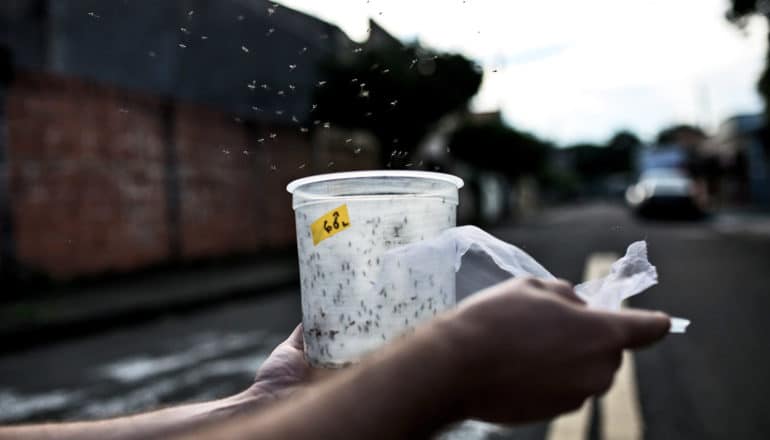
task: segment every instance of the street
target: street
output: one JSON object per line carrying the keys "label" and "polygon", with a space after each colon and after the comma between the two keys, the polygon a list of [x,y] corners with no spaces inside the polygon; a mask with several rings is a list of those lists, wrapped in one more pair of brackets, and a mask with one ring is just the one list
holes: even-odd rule
{"label": "street", "polygon": [[612,251],[622,255],[630,241],[647,239],[651,261],[659,271],[659,284],[630,300],[631,306],[660,310],[693,320],[685,335],[671,335],[655,347],[635,353],[638,387],[645,439],[708,439],[727,438],[758,439],[770,437],[770,411],[765,399],[769,388],[765,373],[770,370],[770,354],[768,348],[766,311],[770,309],[770,236],[737,231],[723,232],[717,221],[702,223],[642,223],[633,220],[619,207],[596,205],[586,209],[565,209],[547,213],[540,226],[496,231],[502,238],[520,245],[556,275],[575,281],[580,279],[586,260],[591,253]]}
{"label": "street", "polygon": [[[590,256],[599,252],[612,252],[622,255],[630,242],[647,239],[651,262],[657,266],[660,284],[629,301],[632,307],[658,309],[693,321],[685,335],[670,335],[660,345],[634,353],[635,381],[644,439],[761,439],[770,437],[770,407],[766,402],[770,389],[766,375],[770,368],[767,336],[770,330],[766,315],[770,307],[770,235],[733,228],[725,230],[714,220],[691,223],[643,222],[632,218],[624,208],[603,203],[548,210],[526,223],[490,229],[494,235],[520,246],[556,275],[580,283]],[[300,320],[299,292],[297,288],[179,315],[170,315],[155,321],[30,350],[0,358],[0,423],[93,418],[112,416],[179,402],[214,398],[245,389],[259,364]],[[605,410],[598,417],[611,417]],[[541,428],[536,436],[547,435]]]}

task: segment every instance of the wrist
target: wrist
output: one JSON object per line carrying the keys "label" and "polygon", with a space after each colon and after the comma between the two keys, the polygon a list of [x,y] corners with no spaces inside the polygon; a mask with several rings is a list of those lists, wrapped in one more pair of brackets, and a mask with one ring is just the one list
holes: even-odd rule
{"label": "wrist", "polygon": [[462,344],[461,334],[456,327],[454,313],[450,312],[437,317],[428,325],[419,330],[416,336],[415,351],[419,353],[420,370],[424,373],[423,386],[427,392],[427,397],[430,401],[426,403],[426,408],[434,413],[429,415],[445,425],[464,419],[466,415],[464,406],[465,390],[463,384],[466,380],[467,350]]}
{"label": "wrist", "polygon": [[240,415],[244,413],[255,411],[260,408],[268,406],[276,400],[274,396],[260,393],[255,393],[250,389],[239,393],[213,402],[210,411],[212,416],[218,418],[228,418]]}
{"label": "wrist", "polygon": [[477,337],[478,332],[474,325],[469,324],[467,319],[464,319],[458,309],[454,309],[436,318],[434,322],[438,339],[442,341],[443,350],[447,351],[443,358],[451,377],[453,402],[457,412],[457,420],[472,418],[466,404],[477,391],[474,384],[478,383],[478,378],[485,373],[484,365],[478,362],[482,357],[484,339]]}

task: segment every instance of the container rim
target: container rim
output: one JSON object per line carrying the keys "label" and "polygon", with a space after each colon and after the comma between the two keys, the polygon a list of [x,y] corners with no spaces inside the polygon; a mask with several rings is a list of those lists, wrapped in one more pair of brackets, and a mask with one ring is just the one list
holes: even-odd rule
{"label": "container rim", "polygon": [[286,190],[292,194],[300,187],[305,185],[327,181],[359,178],[382,177],[398,177],[417,178],[441,181],[452,184],[458,189],[463,187],[464,183],[461,178],[450,174],[426,171],[392,170],[371,170],[367,171],[358,171],[329,173],[310,176],[294,180],[286,186]]}

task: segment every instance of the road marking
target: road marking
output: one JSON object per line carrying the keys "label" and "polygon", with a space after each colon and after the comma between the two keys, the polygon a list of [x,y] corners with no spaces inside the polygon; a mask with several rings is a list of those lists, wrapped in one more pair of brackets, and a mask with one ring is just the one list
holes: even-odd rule
{"label": "road marking", "polygon": [[583,276],[583,281],[587,281],[599,278],[607,275],[613,262],[619,258],[618,254],[611,252],[606,252],[604,253],[594,253],[590,255],[585,266]]}
{"label": "road marking", "polygon": [[[601,400],[602,423],[600,432],[605,440],[633,440],[642,438],[642,422],[635,379],[633,358],[630,352],[624,352],[621,366],[615,377],[614,385]],[[591,402],[587,401],[576,411],[559,417],[551,424],[547,438],[551,440],[568,440],[584,438],[588,437],[591,420]],[[588,258],[585,268],[583,277],[585,281],[605,276],[609,271],[611,264],[620,257],[614,253],[594,253]]]}
{"label": "road marking", "polygon": [[590,401],[586,401],[579,409],[570,413],[561,416],[551,423],[548,432],[547,440],[575,440],[583,438],[587,438],[590,425],[591,406]]}
{"label": "road marking", "polygon": [[602,420],[601,431],[605,439],[612,440],[636,440],[642,438],[642,423],[635,377],[635,371],[633,357],[631,351],[624,351],[622,364],[616,375],[614,385],[601,400]]}

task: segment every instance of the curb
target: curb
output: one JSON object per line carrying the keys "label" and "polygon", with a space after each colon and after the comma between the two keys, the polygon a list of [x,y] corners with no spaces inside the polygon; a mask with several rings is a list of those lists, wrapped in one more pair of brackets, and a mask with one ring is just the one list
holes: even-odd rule
{"label": "curb", "polygon": [[101,286],[61,292],[54,296],[41,299],[9,303],[0,308],[0,340],[5,341],[0,346],[0,355],[31,349],[43,345],[100,331],[150,320],[171,313],[187,313],[207,306],[241,298],[254,297],[276,289],[298,286],[298,268],[296,259],[284,258],[259,263],[205,270],[193,270],[153,276],[148,278],[123,282],[114,282]]}

